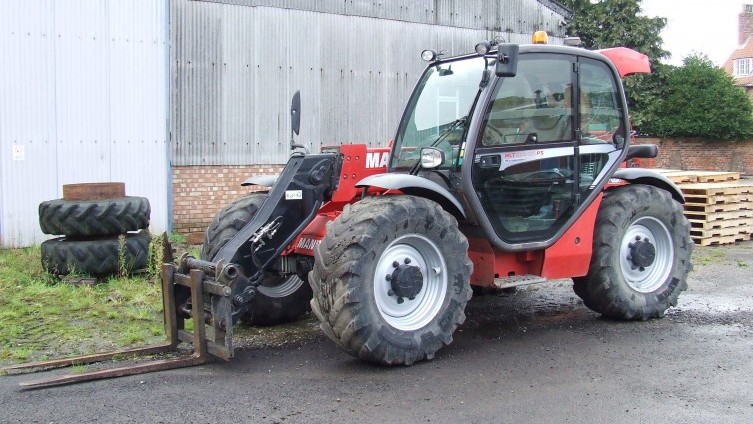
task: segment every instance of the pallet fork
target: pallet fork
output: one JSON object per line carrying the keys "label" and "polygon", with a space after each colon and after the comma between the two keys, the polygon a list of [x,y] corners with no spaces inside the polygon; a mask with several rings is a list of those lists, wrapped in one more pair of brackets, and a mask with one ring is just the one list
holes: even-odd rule
{"label": "pallet fork", "polygon": [[[154,345],[136,348],[8,366],[0,369],[3,374],[14,374],[27,371],[40,371],[49,369],[107,361],[120,357],[146,356],[163,353],[176,352],[180,342],[193,343],[193,353],[189,356],[149,361],[126,366],[73,374],[68,374],[37,380],[20,382],[22,389],[34,389],[152,372],[200,365],[208,361],[210,355],[227,360],[233,358],[231,284],[238,271],[234,265],[223,266],[223,261],[215,265],[183,255],[178,268],[172,263],[163,264],[161,272],[164,326],[168,340],[166,344]],[[191,305],[204,305],[204,307],[193,307],[189,310],[179,310],[175,297],[176,286],[182,286],[190,291]],[[193,331],[186,330],[185,322],[189,318],[193,324]]]}

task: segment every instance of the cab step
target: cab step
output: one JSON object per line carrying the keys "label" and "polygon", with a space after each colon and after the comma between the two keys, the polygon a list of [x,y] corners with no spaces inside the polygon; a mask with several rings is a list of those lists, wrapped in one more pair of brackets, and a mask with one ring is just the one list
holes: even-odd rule
{"label": "cab step", "polygon": [[499,288],[503,289],[515,287],[524,286],[540,283],[548,281],[546,278],[540,276],[527,274],[528,275],[520,275],[510,276],[502,278],[494,278],[494,285]]}

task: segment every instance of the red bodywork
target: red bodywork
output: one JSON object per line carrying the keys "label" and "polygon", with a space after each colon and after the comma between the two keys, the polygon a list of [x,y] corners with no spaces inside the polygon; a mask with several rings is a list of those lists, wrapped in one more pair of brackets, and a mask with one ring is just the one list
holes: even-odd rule
{"label": "red bodywork", "polygon": [[[335,219],[341,214],[345,205],[356,202],[362,196],[362,189],[354,187],[357,182],[368,176],[387,172],[390,151],[390,147],[370,148],[362,144],[339,145],[340,154],[344,156],[338,187],[331,200],[322,206],[318,215],[293,242],[285,254],[298,254],[312,256],[314,247],[320,243],[326,232],[326,223]],[[384,190],[369,189],[368,194],[382,194]]]}
{"label": "red bodywork", "polygon": [[[516,275],[538,275],[551,279],[581,276],[587,273],[591,256],[591,244],[595,219],[601,200],[601,195],[586,211],[581,218],[549,249],[526,252],[506,252],[495,248],[483,237],[469,237],[469,256],[474,264],[474,271],[471,277],[471,284],[481,286],[493,286],[494,278]],[[386,172],[389,158],[390,148],[368,148],[364,145],[344,145],[339,148],[344,159],[338,188],[332,199],[321,208],[319,214],[293,242],[285,254],[314,255],[314,248],[320,243],[326,232],[326,224],[339,216],[346,204],[357,202],[362,194],[362,189],[354,187],[357,182],[368,176]],[[367,195],[385,195],[384,190],[371,188]]]}

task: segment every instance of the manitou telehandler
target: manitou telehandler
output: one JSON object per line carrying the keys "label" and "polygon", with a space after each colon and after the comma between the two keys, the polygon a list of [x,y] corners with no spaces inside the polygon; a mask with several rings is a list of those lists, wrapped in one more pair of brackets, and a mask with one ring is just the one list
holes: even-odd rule
{"label": "manitou telehandler", "polygon": [[[208,353],[227,359],[233,355],[232,327],[241,319],[266,325],[289,320],[306,313],[310,305],[326,335],[352,356],[382,364],[408,364],[433,357],[465,319],[464,310],[474,287],[505,288],[571,277],[575,293],[593,310],[612,319],[641,320],[662,316],[685,288],[693,245],[682,207],[683,195],[670,180],[650,170],[624,167],[628,158],[657,156],[656,145],[630,146],[631,130],[621,77],[650,70],[647,57],[624,47],[594,52],[580,48],[542,44],[527,45],[481,42],[472,54],[444,59],[428,49],[421,56],[429,63],[409,100],[390,147],[369,149],[362,145],[327,146],[318,154],[306,154],[299,144],[278,178],[251,178],[247,184],[268,185],[268,190],[246,195],[220,211],[208,229],[200,260],[184,256],[177,268],[167,263],[163,270],[166,327],[173,349],[179,340],[194,342],[195,356],[181,364],[147,364],[131,373],[202,362]],[[296,93],[291,111],[293,130],[298,134],[301,100]],[[183,329],[183,319],[194,320],[193,334]]]}

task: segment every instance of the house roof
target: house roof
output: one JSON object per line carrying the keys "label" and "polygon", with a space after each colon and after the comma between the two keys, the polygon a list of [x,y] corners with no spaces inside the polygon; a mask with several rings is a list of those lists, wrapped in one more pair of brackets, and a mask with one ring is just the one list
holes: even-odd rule
{"label": "house roof", "polygon": [[735,50],[723,64],[722,69],[727,73],[735,78],[736,85],[753,85],[753,75],[737,77],[734,76],[734,68],[733,64],[735,59],[749,58],[753,58],[753,37],[748,37],[748,39],[744,42],[742,46]]}

